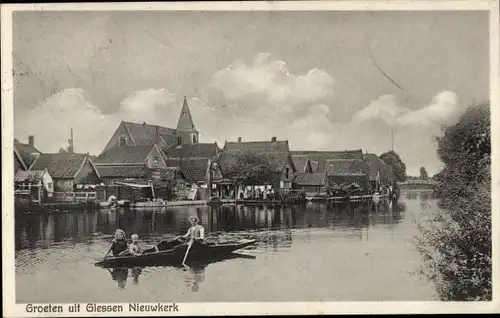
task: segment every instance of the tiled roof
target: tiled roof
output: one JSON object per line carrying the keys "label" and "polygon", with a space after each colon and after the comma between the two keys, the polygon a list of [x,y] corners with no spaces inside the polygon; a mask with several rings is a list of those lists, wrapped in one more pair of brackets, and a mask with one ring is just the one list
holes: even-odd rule
{"label": "tiled roof", "polygon": [[43,176],[44,173],[46,173],[46,170],[31,170],[29,171],[18,171],[14,178],[15,183],[16,182],[22,182],[31,178],[35,181],[41,180]]}
{"label": "tiled roof", "polygon": [[325,161],[325,173],[330,176],[335,175],[339,176],[344,175],[369,175],[369,168],[367,164],[363,160],[343,159],[330,159]]}
{"label": "tiled roof", "polygon": [[127,131],[130,135],[133,143],[135,146],[148,145],[152,145],[155,143],[160,142],[159,138],[163,138],[168,144],[168,142],[172,143],[175,139],[175,129],[168,128],[163,126],[151,125],[145,123],[123,122]]}
{"label": "tiled roof", "polygon": [[37,154],[41,153],[38,149],[31,145],[18,142],[15,141],[14,144],[15,149],[17,150],[24,163],[26,164],[27,168],[29,168],[31,164],[35,161],[36,157],[37,156],[32,154]]}
{"label": "tiled roof", "polygon": [[191,159],[175,159],[167,158],[166,163],[168,167],[178,167],[188,181],[205,181],[207,178],[208,158]]}
{"label": "tiled roof", "polygon": [[326,174],[327,173],[299,173],[296,178],[295,177],[294,183],[300,186],[301,185],[321,186],[325,184]]}
{"label": "tiled roof", "polygon": [[177,146],[171,146],[167,148],[162,149],[167,159],[168,158],[187,158],[185,159],[192,158],[213,158],[217,155],[218,151],[218,147],[216,143],[197,143],[197,144]]}
{"label": "tiled roof", "polygon": [[145,166],[96,166],[96,168],[102,178],[115,178],[119,177],[124,178],[144,178],[149,176],[150,170]]}
{"label": "tiled roof", "polygon": [[47,169],[49,173],[53,178],[66,179],[70,179],[74,178],[76,174],[80,169],[83,165],[85,160],[87,160],[87,155],[85,154],[54,153],[49,154],[40,154],[37,160],[33,164],[30,170],[42,170]]}
{"label": "tiled roof", "polygon": [[111,148],[105,151],[97,158],[96,163],[99,164],[132,164],[145,163],[148,155],[154,147],[151,145],[147,145],[145,146],[119,146]]}
{"label": "tiled roof", "polygon": [[[240,157],[245,155],[245,152],[240,152],[236,153],[222,151],[219,156],[217,160],[220,167],[221,171],[227,171],[232,166],[236,165]],[[263,156],[268,164],[272,166],[276,171],[281,171],[286,162],[288,158],[289,154],[285,153],[267,153],[265,154],[256,154]]]}
{"label": "tiled roof", "polygon": [[305,155],[291,155],[292,159],[297,170],[297,171],[301,173],[306,171],[306,165],[309,159],[309,156]]}
{"label": "tiled roof", "polygon": [[325,172],[325,166],[326,160],[331,159],[363,159],[363,155],[362,150],[357,150],[333,151],[291,151],[291,155],[308,155],[311,161],[317,161],[317,170],[312,170],[318,172]]}
{"label": "tiled roof", "polygon": [[248,142],[226,142],[223,150],[227,152],[236,152],[247,151],[257,153],[290,152],[289,148],[288,141],[252,141]]}

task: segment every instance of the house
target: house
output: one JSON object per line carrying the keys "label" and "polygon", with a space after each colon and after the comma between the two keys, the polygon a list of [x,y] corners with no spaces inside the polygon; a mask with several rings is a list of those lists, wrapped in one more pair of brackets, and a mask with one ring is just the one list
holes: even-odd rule
{"label": "house", "polygon": [[34,170],[26,171],[22,170],[17,172],[14,178],[14,185],[15,193],[26,191],[31,194],[36,193],[34,202],[41,202],[44,198],[51,197],[54,191],[54,183],[53,179],[46,168],[43,170]]}
{"label": "house", "polygon": [[297,176],[293,182],[295,188],[305,191],[307,196],[322,195],[326,193],[326,188],[325,188],[328,184],[327,176],[326,173],[318,173],[302,172],[298,172]]}
{"label": "house", "polygon": [[156,125],[152,125],[145,123],[138,123],[122,121],[117,128],[105,147],[104,152],[114,147],[133,146],[151,146],[155,144],[159,145],[161,148],[173,145],[188,145],[198,143],[199,133],[195,126],[185,97],[184,102],[182,107],[177,126],[175,129]]}
{"label": "house", "polygon": [[28,144],[23,143],[19,142],[16,138],[14,141],[14,147],[17,151],[19,155],[22,159],[28,170],[31,165],[41,153],[35,146],[35,141],[34,136],[30,135],[29,137],[28,135]]}
{"label": "house", "polygon": [[373,190],[377,189],[377,185],[388,186],[392,186],[394,178],[392,168],[391,166],[386,164],[381,158],[374,154],[370,153],[366,153],[364,156],[364,160],[368,165],[370,170],[369,177],[370,184]]}
{"label": "house", "polygon": [[313,172],[325,172],[325,168],[326,160],[333,159],[356,159],[363,160],[363,154],[361,149],[357,150],[333,151],[291,151],[292,156],[306,155],[310,158],[311,165]]}
{"label": "house", "polygon": [[303,173],[313,173],[313,167],[312,167],[310,159],[308,155],[292,155],[292,159],[296,168],[297,168],[297,172],[298,174]]}
{"label": "house", "polygon": [[137,181],[150,180],[152,175],[152,171],[158,169],[167,168],[162,151],[158,145],[152,145],[130,146],[122,146],[111,148],[106,150],[97,157],[95,164],[101,178],[102,183],[109,185],[127,180],[133,180]]}
{"label": "house", "polygon": [[94,185],[99,183],[100,176],[93,163],[87,154],[50,153],[44,153],[39,155],[30,168],[29,171],[38,171],[46,169],[52,178],[54,183],[54,192],[73,192],[77,185]]}
{"label": "house", "polygon": [[369,182],[369,177],[370,169],[364,160],[360,159],[325,159],[324,173],[326,173],[329,185],[349,185],[354,183],[359,185],[363,191],[364,194],[371,190]]}

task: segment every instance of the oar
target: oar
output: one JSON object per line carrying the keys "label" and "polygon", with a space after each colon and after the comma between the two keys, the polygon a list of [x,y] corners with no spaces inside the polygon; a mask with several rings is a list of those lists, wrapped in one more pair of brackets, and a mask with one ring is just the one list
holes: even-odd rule
{"label": "oar", "polygon": [[193,243],[193,240],[190,240],[189,244],[188,242],[188,247],[185,254],[182,264],[183,265],[185,265],[185,262],[187,258],[188,254]]}

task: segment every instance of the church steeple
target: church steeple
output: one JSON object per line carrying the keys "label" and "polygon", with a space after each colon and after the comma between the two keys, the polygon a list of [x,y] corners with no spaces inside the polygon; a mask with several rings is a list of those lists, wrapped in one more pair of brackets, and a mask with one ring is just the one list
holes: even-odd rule
{"label": "church steeple", "polygon": [[195,127],[189,108],[186,98],[184,95],[184,100],[176,131],[177,135],[177,144],[179,145],[194,144],[198,143],[198,132]]}
{"label": "church steeple", "polygon": [[177,128],[178,131],[195,131],[195,126],[193,122],[192,118],[186,98],[186,96],[184,96],[184,100],[181,112],[178,123]]}

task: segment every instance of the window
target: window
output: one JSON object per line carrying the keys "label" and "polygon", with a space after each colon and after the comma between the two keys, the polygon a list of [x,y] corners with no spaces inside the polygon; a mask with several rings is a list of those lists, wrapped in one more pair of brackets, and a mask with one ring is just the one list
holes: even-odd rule
{"label": "window", "polygon": [[289,179],[289,169],[287,166],[286,171],[286,179]]}
{"label": "window", "polygon": [[53,184],[54,183],[51,182],[47,183],[47,189],[48,191],[52,191],[53,189]]}
{"label": "window", "polygon": [[177,137],[177,144],[180,145],[182,144],[182,137],[178,136],[180,137]]}
{"label": "window", "polygon": [[158,157],[154,157],[154,160],[153,161],[155,166],[158,166]]}
{"label": "window", "polygon": [[193,143],[193,144],[197,143],[196,136],[194,133],[192,137]]}
{"label": "window", "polygon": [[119,141],[119,145],[122,146],[126,146],[127,143],[126,136],[121,136]]}

